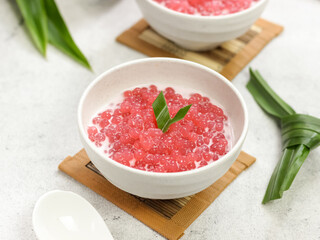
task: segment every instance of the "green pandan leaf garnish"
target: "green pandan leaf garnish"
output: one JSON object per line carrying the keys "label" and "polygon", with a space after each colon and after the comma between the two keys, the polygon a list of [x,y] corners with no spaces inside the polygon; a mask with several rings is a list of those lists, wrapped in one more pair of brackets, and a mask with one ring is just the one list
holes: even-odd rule
{"label": "green pandan leaf garnish", "polygon": [[158,128],[162,130],[163,134],[164,133],[169,129],[170,125],[183,119],[188,112],[190,108],[193,105],[189,105],[180,109],[175,116],[171,119],[169,111],[163,92],[161,91],[157,98],[155,100],[152,105],[153,106],[153,110],[156,118]]}

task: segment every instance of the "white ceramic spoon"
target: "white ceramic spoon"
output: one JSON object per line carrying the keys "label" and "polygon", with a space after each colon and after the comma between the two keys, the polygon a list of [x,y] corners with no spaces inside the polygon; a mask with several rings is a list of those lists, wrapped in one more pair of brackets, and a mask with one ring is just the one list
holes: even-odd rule
{"label": "white ceramic spoon", "polygon": [[72,192],[55,190],[47,193],[40,197],[35,206],[33,213],[33,228],[39,240],[114,240],[109,230],[100,215],[90,203],[80,196]]}

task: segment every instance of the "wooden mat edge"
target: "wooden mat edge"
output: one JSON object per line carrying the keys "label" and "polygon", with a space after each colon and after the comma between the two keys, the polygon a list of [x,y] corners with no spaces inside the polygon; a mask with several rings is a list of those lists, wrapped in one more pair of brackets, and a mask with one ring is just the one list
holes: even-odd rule
{"label": "wooden mat edge", "polygon": [[[140,19],[138,22],[128,29],[126,30],[117,37],[116,40],[121,43],[132,48],[133,49],[146,55],[152,57],[167,57],[178,58],[178,57],[152,45],[140,39],[139,36],[143,30],[147,28],[149,26],[148,24],[144,19]],[[127,41],[127,36],[131,36],[129,41]]]}
{"label": "wooden mat edge", "polygon": [[261,18],[256,21],[255,25],[256,25],[262,28],[262,31],[258,34],[238,53],[232,58],[228,64],[224,66],[224,67],[220,73],[224,76],[230,81],[234,79],[237,75],[240,72],[259,54],[268,43],[282,32],[284,28],[281,26]]}
{"label": "wooden mat edge", "polygon": [[[58,169],[65,173],[79,182],[84,185],[114,204],[143,223],[163,236],[173,240],[178,239],[182,236],[185,229],[182,227],[176,224],[170,219],[160,218],[158,214],[142,202],[130,194],[118,189],[103,177],[84,166],[90,162],[91,160],[78,162],[77,158],[84,159],[81,155],[86,154],[83,148],[82,150],[73,157],[69,156],[59,164]],[[112,194],[104,192],[103,189],[107,189],[112,191]],[[70,169],[70,165],[72,165],[72,170]]]}
{"label": "wooden mat edge", "polygon": [[[257,55],[261,52],[261,51],[271,40],[277,36],[283,31],[283,27],[277,24],[271,22],[261,18],[256,21],[255,24],[261,27],[262,31],[256,36],[238,53],[233,57],[227,65],[222,68],[221,74],[231,81],[235,78],[238,73]],[[149,26],[147,22],[143,18],[130,28],[126,30],[122,33],[116,38],[117,41],[134,49],[148,56],[153,57],[165,57],[180,58],[176,56],[152,45],[140,39],[139,36],[143,30]]]}
{"label": "wooden mat edge", "polygon": [[[69,156],[59,164],[58,169],[65,173],[103,197],[117,206],[163,236],[171,240],[180,239],[183,235],[185,230],[189,227],[192,222],[198,218],[201,214],[220,194],[239,174],[254,163],[256,159],[244,152],[241,152],[238,158],[226,174],[215,183],[205,190],[197,194],[171,219],[162,218],[148,206],[133,196],[125,192],[120,190],[100,175],[85,167],[90,161],[83,148],[82,150],[73,157]],[[239,163],[243,168],[237,174],[233,173],[234,177],[231,181],[227,181],[219,191],[215,190],[216,187],[221,185],[221,182],[225,176],[236,170],[231,170]],[[186,219],[184,214],[191,211],[194,212],[192,218]],[[210,194],[216,192],[209,201],[206,200]],[[107,188],[109,190],[108,194],[102,190]],[[194,206],[201,206],[201,209],[194,208]],[[202,201],[206,201],[205,205]],[[109,193],[111,189],[112,194]],[[202,202],[200,205],[198,201]]]}
{"label": "wooden mat edge", "polygon": [[[216,182],[206,189],[193,196],[189,202],[172,218],[176,223],[176,224],[181,225],[186,229],[205,211],[224,190],[245,170],[251,166],[256,160],[256,158],[242,151],[237,158],[237,159],[232,165],[228,171],[219,179]],[[188,214],[192,216],[189,220],[184,217],[186,212],[193,212],[193,214]],[[196,209],[193,207],[202,205],[202,209]]]}

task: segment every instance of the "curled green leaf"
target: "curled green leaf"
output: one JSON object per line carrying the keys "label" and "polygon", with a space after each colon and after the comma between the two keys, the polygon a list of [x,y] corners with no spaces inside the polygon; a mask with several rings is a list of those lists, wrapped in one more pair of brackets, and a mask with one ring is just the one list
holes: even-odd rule
{"label": "curled green leaf", "polygon": [[278,163],[271,177],[262,204],[266,203],[272,200],[278,199],[282,197],[284,191],[288,190],[308,155],[311,149],[318,147],[320,144],[320,119],[308,115],[298,114],[274,92],[258,72],[250,69],[250,80],[247,86],[248,89],[262,109],[281,122],[281,126],[282,140],[284,149],[282,157]]}
{"label": "curled green leaf", "polygon": [[291,147],[296,145],[303,144],[310,149],[317,148],[320,144],[320,119],[308,115],[298,114],[294,114],[289,116],[288,116],[281,119],[281,125],[282,139],[284,148]]}
{"label": "curled green leaf", "polygon": [[290,130],[295,129],[301,129],[312,130],[317,132],[320,133],[320,123],[319,119],[312,116],[301,114],[294,114],[282,118],[281,121],[281,125],[282,133],[285,133]]}
{"label": "curled green leaf", "polygon": [[156,118],[158,128],[162,130],[164,134],[172,124],[179,121],[183,119],[188,112],[190,108],[193,105],[189,105],[180,109],[174,117],[175,118],[171,119],[167,104],[164,96],[162,90],[155,100],[152,105],[153,106],[153,110]]}

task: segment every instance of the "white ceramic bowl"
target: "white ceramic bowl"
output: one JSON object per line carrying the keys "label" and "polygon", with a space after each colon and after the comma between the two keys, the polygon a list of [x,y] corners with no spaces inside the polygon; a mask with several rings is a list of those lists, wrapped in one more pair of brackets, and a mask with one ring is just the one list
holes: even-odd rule
{"label": "white ceramic bowl", "polygon": [[[172,199],[191,195],[199,192],[209,186],[226,173],[239,154],[247,132],[248,124],[248,120],[246,106],[243,99],[237,90],[228,80],[218,73],[202,65],[187,61],[170,58],[149,58],[145,59],[133,61],[115,67],[103,73],[88,86],[81,98],[78,110],[78,121],[81,139],[85,149],[89,157],[94,164],[100,171],[112,184],[125,191],[138,196],[155,199]],[[234,133],[234,142],[231,151],[217,161],[198,169],[183,172],[173,173],[156,173],[139,170],[125,166],[109,158],[88,139],[86,131],[87,127],[91,122],[92,117],[99,111],[101,111],[115,97],[122,93],[124,89],[131,88],[143,84],[150,84],[172,86],[178,91],[181,86],[193,89],[213,98],[224,107],[233,127]]]}
{"label": "white ceramic bowl", "polygon": [[217,46],[223,42],[231,40],[244,34],[261,15],[268,1],[269,0],[261,0],[248,9],[237,13],[220,16],[206,16],[192,15],[180,13],[167,8],[152,0],[136,0],[140,9],[142,12],[144,17],[155,31],[184,48],[196,51],[202,51],[211,49]]}

